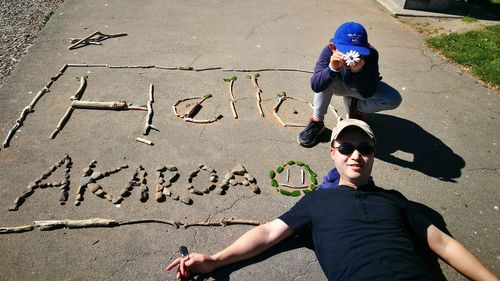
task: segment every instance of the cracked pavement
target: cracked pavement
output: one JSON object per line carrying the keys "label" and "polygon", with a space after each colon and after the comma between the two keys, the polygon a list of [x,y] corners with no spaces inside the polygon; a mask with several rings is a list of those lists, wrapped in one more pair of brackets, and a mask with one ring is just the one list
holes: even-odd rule
{"label": "cracked pavement", "polygon": [[[456,67],[443,61],[424,47],[422,35],[410,30],[380,7],[375,1],[356,0],[350,1],[192,1],[68,0],[56,11],[39,38],[0,90],[0,135],[3,139],[15,123],[21,111],[65,63],[242,68],[283,68],[312,69],[319,54],[339,24],[353,19],[367,26],[370,41],[380,52],[380,70],[385,82],[400,91],[404,101],[398,109],[368,117],[379,142],[373,176],[379,186],[396,190],[436,211],[443,217],[450,232],[500,276],[499,161],[499,96]],[[272,220],[291,207],[297,199],[280,195],[268,182],[268,172],[287,160],[298,160],[309,164],[321,180],[332,165],[328,152],[328,135],[312,149],[301,148],[295,140],[300,128],[283,128],[271,114],[277,94],[285,91],[288,95],[307,100],[312,98],[308,73],[269,71],[259,73],[264,118],[259,116],[253,87],[246,73],[215,70],[197,72],[193,71],[129,68],[69,67],[39,101],[7,148],[0,150],[0,226],[30,225],[34,220],[105,218],[118,220],[141,219],[169,219],[181,221],[202,221],[229,218],[265,221]],[[192,251],[211,253],[217,252],[251,227],[243,226],[174,228],[168,225],[147,223],[108,228],[39,230],[17,234],[0,235],[0,249],[4,254],[0,259],[0,280],[175,280],[175,274],[165,272],[164,267],[177,256],[178,246],[185,245]],[[155,201],[156,166],[176,165],[181,176],[171,187],[172,193],[188,195],[185,186],[189,173],[202,164],[213,167],[221,178],[240,162],[257,180],[262,193],[255,195],[248,187],[230,187],[224,197],[216,194],[192,195],[194,203],[191,207],[170,199],[160,204]],[[285,245],[250,261],[223,269],[205,279],[214,280],[325,280],[312,250],[303,247],[296,249]],[[130,178],[137,166],[142,165],[148,173],[149,200],[141,204],[138,186],[118,207],[88,192],[80,207],[72,205],[83,170],[91,160],[97,160],[97,170],[104,170],[125,163],[130,167],[99,181],[106,191],[117,194]],[[98,101],[125,100],[138,105],[145,104],[150,83],[155,85],[155,95],[153,124],[159,129],[144,137],[153,141],[154,147],[133,140],[141,136],[146,116],[145,112],[76,110],[64,128],[54,140],[49,137],[66,110],[79,84],[74,77],[89,76],[83,99]],[[31,182],[63,157],[67,152],[73,160],[70,176],[69,200],[65,206],[58,203],[59,191],[53,188],[36,190],[15,213],[6,210]],[[172,114],[172,106],[177,99],[209,94],[215,95],[205,102],[198,116],[201,120],[222,113],[223,119],[209,125],[188,124]],[[97,30],[106,33],[126,32],[128,36],[102,41],[102,46],[88,46],[70,51],[68,38],[85,36]],[[302,104],[290,102],[281,106],[280,113],[294,122],[303,123],[309,118],[311,110]],[[229,105],[230,98],[224,77],[238,76],[234,86],[239,119],[233,119]],[[441,269],[449,280],[466,280],[442,262]],[[334,97],[332,103],[341,114],[345,113],[342,100]],[[48,182],[60,181],[62,171],[56,171]],[[330,112],[325,122],[331,129],[335,121]],[[337,12],[354,9],[359,13]],[[205,178],[200,176],[196,183],[202,184]]]}

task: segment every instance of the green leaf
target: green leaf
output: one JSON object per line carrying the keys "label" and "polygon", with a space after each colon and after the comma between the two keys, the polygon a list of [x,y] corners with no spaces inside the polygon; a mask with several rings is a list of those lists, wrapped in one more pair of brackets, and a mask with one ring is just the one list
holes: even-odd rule
{"label": "green leaf", "polygon": [[269,177],[272,179],[274,179],[276,175],[275,171],[273,170],[272,169],[269,173]]}
{"label": "green leaf", "polygon": [[286,92],[282,91],[282,92],[277,94],[278,97],[282,97],[287,96]]}
{"label": "green leaf", "polygon": [[274,179],[271,180],[271,185],[274,187],[278,187],[278,182]]}
{"label": "green leaf", "polygon": [[290,195],[290,196],[295,197],[297,197],[301,195],[301,192],[299,190],[295,190],[291,192]]}
{"label": "green leaf", "polygon": [[296,162],[292,160],[291,160],[287,161],[288,166],[289,165],[293,165],[297,163]]}
{"label": "green leaf", "polygon": [[280,173],[283,172],[284,168],[283,166],[278,166],[276,170],[279,174]]}
{"label": "green leaf", "polygon": [[312,184],[317,185],[318,182],[317,181],[316,177],[312,176],[310,176],[310,180]]}
{"label": "green leaf", "polygon": [[279,192],[283,195],[287,196],[291,196],[291,193],[288,191],[281,189],[279,189]]}

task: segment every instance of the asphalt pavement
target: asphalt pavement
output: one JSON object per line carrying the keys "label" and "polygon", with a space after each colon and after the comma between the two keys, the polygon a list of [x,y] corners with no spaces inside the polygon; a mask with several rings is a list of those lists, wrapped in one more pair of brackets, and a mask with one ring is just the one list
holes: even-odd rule
{"label": "asphalt pavement", "polygon": [[[401,93],[403,101],[399,109],[370,115],[368,121],[375,131],[379,145],[373,175],[375,182],[385,188],[398,190],[411,200],[421,203],[444,221],[447,229],[498,276],[500,272],[499,117],[499,96],[457,67],[442,60],[423,46],[422,36],[401,23],[375,1],[192,1],[68,0],[56,11],[35,43],[0,90],[0,134],[2,143],[27,105],[33,105],[7,147],[0,149],[0,227],[32,225],[34,221],[101,218],[119,221],[144,220],[140,223],[98,228],[69,228],[41,231],[38,226],[32,231],[0,235],[0,280],[175,280],[175,273],[164,272],[164,267],[178,256],[179,245],[185,245],[192,251],[211,253],[219,251],[251,227],[246,225],[175,227],[164,222],[218,222],[222,219],[270,221],[291,207],[300,197],[282,196],[271,184],[268,173],[289,160],[305,162],[316,172],[319,182],[332,166],[329,156],[329,130],[314,148],[303,148],[295,141],[301,127],[284,127],[273,114],[278,94],[285,92],[289,98],[280,105],[278,115],[285,124],[306,123],[312,112],[307,102],[312,98],[309,82],[314,63],[338,25],[346,21],[358,21],[368,29],[369,42],[379,50],[382,79]],[[293,239],[252,260],[219,270],[205,279],[220,280],[325,280],[313,251],[295,244]],[[50,138],[81,85],[77,78],[84,76],[87,83],[79,100],[106,102],[121,101],[145,107],[150,99],[150,84],[154,89],[152,129],[143,136],[148,113],[142,110],[74,110],[54,139]],[[228,187],[224,195],[217,194],[218,189],[199,195],[189,193],[189,181],[200,192],[210,186],[211,169],[219,177],[218,184],[239,163],[254,177],[260,193],[242,184]],[[116,197],[139,170],[138,181],[146,184],[136,186],[117,205],[86,190],[76,207],[78,189],[91,162],[98,183],[106,194]],[[156,170],[164,167],[177,167],[179,175],[168,188],[173,195],[162,202],[156,202],[156,187],[162,178]],[[83,38],[97,31],[107,34],[128,33],[70,51],[70,38]],[[174,108],[181,115],[208,93],[214,95],[205,101],[195,120],[210,120],[209,125],[187,122],[174,114]],[[32,183],[44,175],[49,186],[36,187],[14,211],[7,211]],[[439,263],[447,280],[466,280],[446,264]],[[258,72],[263,117],[260,113],[255,88],[249,76]],[[290,165],[289,182],[301,181],[300,165]],[[60,205],[61,183],[69,177],[68,200]],[[233,90],[236,118],[231,108],[230,83],[223,80],[236,75]],[[341,115],[345,114],[342,100],[334,97],[332,104]],[[173,200],[172,196],[191,197],[192,205]],[[335,123],[335,115],[330,111],[325,124],[331,129]],[[175,176],[175,171],[162,172],[166,182]],[[149,188],[149,198],[140,197],[145,185]],[[33,104],[34,97],[45,88],[49,89]],[[73,165],[60,164],[68,154]],[[136,141],[137,136],[151,141],[152,145]],[[278,175],[283,182],[288,178],[284,172]],[[236,176],[237,183],[244,180],[244,176]]]}

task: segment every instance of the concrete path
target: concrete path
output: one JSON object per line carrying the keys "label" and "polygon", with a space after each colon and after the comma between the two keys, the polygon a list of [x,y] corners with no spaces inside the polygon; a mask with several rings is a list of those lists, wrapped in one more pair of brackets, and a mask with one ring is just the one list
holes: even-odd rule
{"label": "concrete path", "polygon": [[[0,136],[5,137],[22,111],[65,64],[144,65],[175,67],[247,69],[284,68],[312,70],[317,57],[339,24],[351,20],[360,22],[368,28],[370,42],[380,51],[380,67],[384,81],[400,91],[404,102],[397,110],[371,115],[368,121],[374,128],[380,145],[373,175],[378,185],[400,191],[410,199],[426,205],[443,218],[449,231],[500,276],[499,161],[499,97],[453,65],[444,62],[424,48],[421,36],[400,23],[374,1],[357,0],[351,1],[162,1],[90,0],[86,1],[66,1],[50,20],[43,33],[0,90]],[[282,196],[269,184],[268,172],[287,160],[306,162],[321,178],[332,166],[328,153],[328,132],[317,146],[308,150],[297,145],[296,136],[301,129],[281,126],[272,114],[278,92],[310,101],[309,73],[294,71],[260,71],[259,84],[262,89],[262,105],[265,117],[259,115],[254,87],[244,72],[214,70],[192,71],[151,68],[114,68],[102,67],[68,67],[37,103],[7,147],[0,150],[0,226],[28,225],[37,220],[104,218],[116,220],[159,219],[185,222],[210,221],[228,218],[268,221],[290,208],[298,198]],[[187,245],[191,251],[210,253],[217,252],[251,227],[245,226],[175,228],[158,222],[109,228],[40,230],[0,236],[0,280],[175,280],[175,274],[163,272],[164,267],[176,257],[179,245]],[[290,242],[248,263],[227,267],[208,278],[219,280],[323,280],[324,276],[312,251],[305,248],[290,250]],[[169,198],[163,203],[155,202],[156,166],[175,164],[181,177],[170,188],[172,193],[185,196],[189,174],[201,163],[214,168],[221,180],[238,162],[256,179],[262,193],[256,194],[246,186],[230,187],[224,197],[214,193],[190,196],[194,202],[189,206]],[[79,207],[73,204],[84,169],[93,160],[97,161],[95,170],[106,171],[126,163],[129,167],[98,181],[107,193],[118,194],[140,164],[146,169],[149,200],[141,203],[139,186],[118,206],[87,192]],[[140,106],[147,104],[149,84],[154,84],[154,124],[158,130],[142,136],[146,115],[145,111],[110,111],[76,110],[55,140],[48,138],[66,111],[80,83],[74,79],[85,75],[89,77],[81,100],[105,101],[124,100]],[[6,211],[27,186],[64,157],[67,152],[73,163],[66,173],[63,165],[43,182],[60,182],[67,173],[70,177],[69,198],[66,205],[59,205],[59,188],[36,189],[16,211]],[[173,114],[172,107],[176,100],[213,93],[197,117],[203,119],[223,115],[222,119],[208,125],[188,124]],[[92,45],[69,51],[69,38],[83,37],[97,30],[106,33],[126,32],[128,36],[102,41],[102,46]],[[303,124],[312,112],[306,103],[287,101],[281,108],[282,119]],[[222,78],[237,76],[234,86],[238,119],[232,118],[228,85]],[[209,175],[201,173],[192,182],[199,190],[209,185]],[[445,264],[440,264],[448,280],[465,280]],[[155,143],[152,147],[135,141],[136,137],[144,137]],[[333,105],[345,114],[341,99],[334,99]],[[330,113],[326,124],[331,128],[336,122]],[[299,169],[294,168],[290,177],[298,181]],[[178,111],[187,111],[186,103],[181,103]]]}

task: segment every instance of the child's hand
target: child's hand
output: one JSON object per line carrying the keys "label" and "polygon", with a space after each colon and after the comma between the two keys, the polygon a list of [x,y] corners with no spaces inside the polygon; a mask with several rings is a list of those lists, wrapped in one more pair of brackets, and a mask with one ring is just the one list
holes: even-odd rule
{"label": "child's hand", "polygon": [[363,67],[365,63],[365,60],[364,59],[360,59],[360,60],[353,65],[352,65],[349,67],[352,73],[353,72],[357,72],[361,71],[361,70]]}
{"label": "child's hand", "polygon": [[345,64],[345,62],[343,58],[344,54],[336,50],[333,50],[333,53],[330,60],[331,67],[336,71],[339,71]]}

